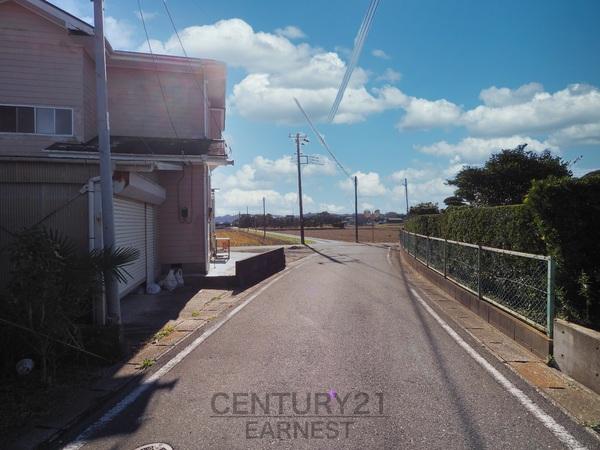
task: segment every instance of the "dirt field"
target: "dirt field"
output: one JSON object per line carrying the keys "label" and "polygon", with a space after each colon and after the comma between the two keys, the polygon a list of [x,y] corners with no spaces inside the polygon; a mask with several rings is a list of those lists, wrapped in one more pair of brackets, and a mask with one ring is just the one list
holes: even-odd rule
{"label": "dirt field", "polygon": [[230,238],[232,247],[247,246],[274,245],[283,245],[296,244],[300,243],[299,239],[280,237],[271,235],[267,232],[267,237],[263,239],[262,233],[256,233],[239,230],[229,229],[219,229],[215,231],[218,238]]}
{"label": "dirt field", "polygon": [[[377,226],[373,229],[368,227],[359,227],[359,242],[399,242],[399,237],[400,227],[394,226]],[[306,228],[305,231],[305,236],[308,237],[354,242],[355,238],[355,232],[354,228],[337,229],[333,228],[311,229]],[[271,231],[278,231],[282,233],[300,235],[300,229],[284,229]]]}

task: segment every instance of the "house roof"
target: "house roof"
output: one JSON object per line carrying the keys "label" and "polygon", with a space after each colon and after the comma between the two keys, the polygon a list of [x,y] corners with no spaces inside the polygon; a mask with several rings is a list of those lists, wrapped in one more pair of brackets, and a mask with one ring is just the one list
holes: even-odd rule
{"label": "house roof", "polygon": [[[67,29],[71,34],[89,36],[94,36],[94,26],[77,17],[48,1],[44,0],[12,0],[24,7]],[[147,63],[149,60],[155,64],[163,64],[174,67],[183,66],[204,66],[209,65],[220,66],[224,66],[223,62],[210,59],[167,55],[128,51],[118,50],[113,49],[108,40],[106,40],[109,59],[117,63],[126,62],[130,62]],[[0,0],[1,3],[9,0]]]}
{"label": "house roof", "polygon": [[[31,10],[34,10],[48,19],[60,25],[64,26],[68,30],[87,35],[93,35],[93,26],[53,4],[44,0],[14,0],[19,4]],[[0,0],[1,4],[4,0]]]}
{"label": "house roof", "polygon": [[[225,144],[223,140],[144,137],[118,136],[110,136],[111,154],[116,155],[147,156],[164,156],[175,157],[206,156],[227,158]],[[98,154],[98,138],[96,137],[89,141],[82,143],[57,142],[47,147],[44,151],[86,154]]]}

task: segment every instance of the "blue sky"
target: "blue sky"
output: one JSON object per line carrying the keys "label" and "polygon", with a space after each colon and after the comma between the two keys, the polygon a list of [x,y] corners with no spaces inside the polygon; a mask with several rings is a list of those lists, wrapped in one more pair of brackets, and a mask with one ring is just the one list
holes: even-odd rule
{"label": "blue sky", "polygon": [[[352,187],[319,145],[291,99],[296,95],[303,104],[335,153],[350,172],[359,174],[359,208],[404,211],[404,195],[399,183],[407,176],[411,203],[430,200],[440,202],[453,191],[443,183],[465,164],[481,164],[493,151],[526,142],[535,150],[549,148],[569,161],[584,156],[572,168],[577,175],[600,167],[600,43],[600,1],[485,1],[381,0],[359,63],[333,125],[325,120],[345,68],[354,39],[369,0],[342,0],[294,2],[265,0],[169,1],[169,6],[189,55],[219,59],[228,63],[228,103],[226,137],[233,150],[234,167],[216,169],[212,185],[220,188],[217,197],[217,214],[262,211],[262,196],[266,197],[268,211],[278,214],[297,213],[295,166],[288,158],[295,149],[287,134],[297,131],[307,132],[311,141],[305,148],[306,153],[323,155],[324,166],[304,167],[305,210],[312,211],[350,212],[353,207]],[[147,47],[135,0],[106,0],[107,35],[115,48],[144,51]],[[160,0],[141,0],[154,49],[164,53],[181,54]],[[87,0],[62,0],[55,3],[80,17],[91,17],[91,3]]]}

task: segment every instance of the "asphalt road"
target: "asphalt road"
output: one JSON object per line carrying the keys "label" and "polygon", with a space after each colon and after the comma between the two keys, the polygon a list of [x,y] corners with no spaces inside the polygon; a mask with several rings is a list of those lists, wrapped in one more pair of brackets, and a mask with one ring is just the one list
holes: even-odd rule
{"label": "asphalt road", "polygon": [[[449,335],[412,294],[400,268],[391,266],[385,246],[327,244],[314,256],[276,280],[141,395],[87,439],[84,449],[134,449],[153,442],[169,443],[173,449],[288,448],[533,448],[567,448],[556,436]],[[490,355],[480,354],[576,440],[588,448],[598,448],[598,442]],[[475,349],[482,348],[458,329],[463,339]],[[311,408],[303,415],[309,395]],[[265,412],[268,393],[270,409]]]}

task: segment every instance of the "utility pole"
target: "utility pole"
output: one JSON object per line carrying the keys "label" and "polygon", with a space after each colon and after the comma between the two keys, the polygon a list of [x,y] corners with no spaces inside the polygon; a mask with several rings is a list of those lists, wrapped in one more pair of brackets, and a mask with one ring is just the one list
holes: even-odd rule
{"label": "utility pole", "polygon": [[354,213],[355,219],[355,242],[358,243],[358,216],[357,195],[357,187],[358,183],[357,176],[354,176],[354,183],[355,203],[355,215]]}
{"label": "utility pole", "polygon": [[406,208],[406,214],[408,217],[409,211],[408,195],[407,186],[407,178],[405,178],[404,183],[405,190]]}
{"label": "utility pole", "polygon": [[263,235],[263,239],[266,239],[266,210],[265,201],[265,197],[263,197]]}
{"label": "utility pole", "polygon": [[[110,134],[108,108],[106,62],[104,27],[104,13],[103,0],[94,0],[95,64],[96,84],[97,125],[99,144],[99,153],[102,213],[103,239],[104,251],[113,251],[115,244],[114,216],[113,199],[112,170],[110,143]],[[113,278],[111,273],[107,271],[104,275],[105,290],[107,305],[107,314],[109,323],[121,325],[121,310],[117,282]]]}
{"label": "utility pole", "polygon": [[301,157],[300,146],[304,144],[305,142],[309,142],[305,135],[300,133],[296,133],[289,136],[294,139],[296,143],[297,170],[298,174],[298,190],[299,210],[300,228],[301,244],[305,246],[304,220],[303,215],[302,190],[301,169]]}

